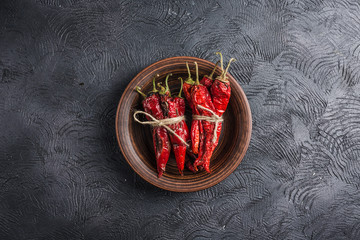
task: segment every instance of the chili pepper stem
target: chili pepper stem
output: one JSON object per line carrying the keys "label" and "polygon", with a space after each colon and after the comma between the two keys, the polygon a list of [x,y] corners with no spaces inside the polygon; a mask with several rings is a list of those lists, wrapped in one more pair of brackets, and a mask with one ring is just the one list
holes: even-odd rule
{"label": "chili pepper stem", "polygon": [[180,79],[181,83],[181,87],[178,95],[179,98],[182,98],[181,95],[183,88],[183,80],[180,76],[178,79]]}
{"label": "chili pepper stem", "polygon": [[190,69],[188,63],[189,62],[186,62],[186,66],[188,73],[188,77],[185,82],[192,85],[194,84],[193,78],[192,80],[191,75]]}
{"label": "chili pepper stem", "polygon": [[196,70],[196,79],[195,83],[196,85],[200,85],[199,79],[198,66],[197,62],[194,62]]}
{"label": "chili pepper stem", "polygon": [[231,63],[237,60],[235,58],[231,58],[229,61],[229,62],[225,70],[222,74],[221,77],[222,75],[222,79],[226,80],[226,75],[230,66]]}
{"label": "chili pepper stem", "polygon": [[165,95],[165,94],[169,96],[171,96],[171,94],[168,84],[168,80],[169,76],[173,76],[172,75],[171,73],[167,75],[165,81],[165,87],[163,87],[161,83],[159,83],[157,84],[160,89],[159,94],[161,95]]}
{"label": "chili pepper stem", "polygon": [[188,79],[192,78],[191,77],[191,73],[189,67],[188,62],[186,62],[186,65],[188,73]]}
{"label": "chili pepper stem", "polygon": [[145,94],[142,92],[140,87],[138,86],[136,86],[135,90],[145,98],[147,97],[146,94]]}
{"label": "chili pepper stem", "polygon": [[221,52],[216,52],[216,54],[220,56],[220,60],[221,66],[222,71],[224,71],[223,62],[223,57]]}
{"label": "chili pepper stem", "polygon": [[167,75],[165,81],[165,93],[168,92],[168,95],[171,96],[171,92],[168,85],[168,80],[171,75],[172,77],[172,73],[171,73]]}
{"label": "chili pepper stem", "polygon": [[164,95],[166,91],[165,87],[162,86],[162,83],[157,83],[157,86],[160,88],[159,93],[160,95]]}
{"label": "chili pepper stem", "polygon": [[[152,81],[153,85],[153,88],[151,92],[154,93],[158,92],[158,90],[156,88],[156,81],[155,83],[156,77],[154,76]],[[157,76],[159,76],[158,74]]]}
{"label": "chili pepper stem", "polygon": [[209,79],[213,79],[213,76],[219,63],[219,61],[217,61],[214,68],[209,76]]}

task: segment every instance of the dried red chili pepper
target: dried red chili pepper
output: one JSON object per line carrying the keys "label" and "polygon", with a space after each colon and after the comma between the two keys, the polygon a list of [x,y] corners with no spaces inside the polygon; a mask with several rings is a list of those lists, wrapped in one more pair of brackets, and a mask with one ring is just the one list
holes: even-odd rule
{"label": "dried red chili pepper", "polygon": [[[207,88],[199,82],[198,70],[198,66],[195,61],[196,71],[196,80],[191,92],[191,99],[194,106],[195,115],[207,116],[211,116],[211,113],[205,110],[197,108],[199,105],[208,109],[214,111],[214,106],[212,102],[210,94]],[[197,166],[203,165],[204,161],[203,156],[202,156],[208,146],[205,144],[210,136],[209,132],[213,131],[214,127],[214,124],[206,120],[202,120],[198,122],[200,122],[202,126],[200,129],[199,140],[200,138],[199,145],[198,157],[194,163],[194,168],[197,169]]]}
{"label": "dried red chili pepper", "polygon": [[[202,122],[197,120],[192,120],[191,131],[192,151],[195,155],[196,154],[202,155],[203,149],[199,147],[201,146],[200,142],[204,141],[203,136],[204,136]],[[192,108],[193,114],[198,115],[198,109],[194,109],[191,98],[191,91],[192,87],[195,83],[191,77],[191,73],[187,62],[186,61],[187,72],[188,70],[188,75],[189,75],[184,85],[184,93],[186,97],[190,107]],[[212,85],[213,81],[213,75],[216,69],[219,62],[217,62],[213,70],[209,76],[205,75],[202,79],[200,83],[206,87],[207,88],[208,88]]]}
{"label": "dried red chili pepper", "polygon": [[190,68],[189,70],[188,62],[186,62],[186,65],[188,73],[188,77],[183,84],[183,91],[186,99],[191,109],[193,109],[193,106],[191,100],[191,89],[194,83],[195,83],[192,78],[191,75]]}
{"label": "dried red chili pepper", "polygon": [[[164,114],[165,118],[173,118],[181,116],[184,116],[185,112],[185,100],[181,97],[181,93],[183,85],[182,79],[181,82],[181,89],[178,96],[174,97],[171,97],[171,93],[168,84],[168,79],[171,74],[167,74],[165,82],[165,89],[163,86],[159,85],[161,88],[160,92],[161,100],[161,104]],[[180,174],[183,175],[186,153],[186,145],[176,136],[170,133],[169,134],[175,156],[175,157]],[[182,139],[186,142],[190,141],[189,135],[189,131],[187,126],[184,120],[177,123],[168,126]]]}
{"label": "dried red chili pepper", "polygon": [[[191,147],[194,154],[199,154],[200,141],[200,137],[202,133],[202,126],[201,121],[197,120],[192,120],[191,129],[191,140],[192,144]],[[196,114],[196,111],[193,111],[193,114]]]}
{"label": "dried red chili pepper", "polygon": [[196,159],[197,158],[195,154],[191,151],[192,150],[188,148],[186,153],[187,153],[185,160],[185,164],[189,170],[195,173],[196,172],[198,171],[194,168],[193,163]]}
{"label": "dried red chili pepper", "polygon": [[230,59],[228,64],[225,70],[223,68],[223,58],[221,53],[217,52],[216,54],[220,55],[221,61],[222,74],[216,78],[211,87],[210,90],[212,97],[213,102],[216,112],[218,116],[222,116],[222,115],[225,111],[229,102],[231,94],[231,88],[230,83],[227,79],[226,75],[230,66],[230,64],[236,60],[233,58]]}
{"label": "dried red chili pepper", "polygon": [[[170,142],[167,131],[164,127],[153,127],[152,132],[153,142],[156,159],[158,175],[159,179],[165,171],[167,162],[169,158],[170,154],[171,147]],[[156,88],[155,81],[155,76],[153,79],[153,90],[146,95],[140,91],[140,87],[136,87],[136,91],[140,93],[144,98],[142,103],[144,110],[155,118],[159,120],[164,119],[164,115],[161,108],[160,101],[160,97]],[[146,118],[149,120],[152,120],[147,116]]]}
{"label": "dried red chili pepper", "polygon": [[[223,67],[223,58],[221,53],[217,53],[221,58],[221,62],[222,74],[216,78],[212,85],[211,84],[210,90],[215,111],[214,112],[220,117],[222,116],[226,109],[230,99],[231,94],[231,90],[230,83],[227,79],[226,75],[231,63],[236,60],[233,58],[230,59],[225,71]],[[203,155],[203,166],[206,171],[210,172],[209,168],[210,166],[210,160],[214,150],[218,144],[219,138],[221,131],[222,127],[222,123],[220,122],[216,130],[216,140],[214,143],[213,141],[215,124],[214,123],[211,131],[207,132],[205,144],[206,145],[205,149],[206,149]]]}
{"label": "dried red chili pepper", "polygon": [[[192,120],[190,133],[191,137],[191,148],[193,153],[195,154],[199,154],[200,137],[201,135],[202,129],[202,125],[200,121],[196,120]],[[196,112],[198,111],[194,106],[192,102],[191,93],[193,86],[195,83],[191,76],[191,73],[187,62],[186,61],[186,65],[188,73],[188,77],[185,82],[184,81],[183,88],[184,94],[193,114],[195,115],[199,114]]]}
{"label": "dried red chili pepper", "polygon": [[[191,73],[187,61],[186,64],[189,76],[188,77],[184,83],[181,77],[179,77],[179,81],[180,79],[182,83],[182,89],[184,93],[186,99],[191,109],[192,109],[191,96],[191,89],[193,84],[195,83],[191,77]],[[194,167],[193,168],[193,163],[196,159],[196,155],[193,153],[192,149],[188,148],[187,148],[186,152],[187,154],[185,158],[185,164],[189,170],[195,173],[196,171]],[[198,129],[198,123],[200,121],[196,121],[197,124],[193,124],[197,126]],[[190,138],[190,133],[189,135],[190,140],[191,142],[192,138]],[[180,104],[185,104],[185,101],[182,101],[184,102]],[[192,126],[192,130],[194,129],[193,125]],[[194,146],[194,144],[191,145]]]}
{"label": "dried red chili pepper", "polygon": [[215,66],[212,71],[210,75],[208,76],[209,75],[204,75],[200,82],[201,84],[205,86],[209,89],[213,83],[213,76],[219,63],[219,60],[215,65]]}

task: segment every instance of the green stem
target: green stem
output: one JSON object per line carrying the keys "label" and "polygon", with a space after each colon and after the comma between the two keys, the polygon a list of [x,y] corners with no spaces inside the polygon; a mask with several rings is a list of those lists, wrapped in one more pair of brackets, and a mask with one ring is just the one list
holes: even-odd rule
{"label": "green stem", "polygon": [[183,79],[181,77],[177,78],[181,80],[181,87],[179,92],[178,97],[181,98],[181,94],[183,89]]}
{"label": "green stem", "polygon": [[216,54],[220,56],[220,60],[221,66],[222,71],[224,71],[223,62],[223,57],[221,52],[216,52]]}
{"label": "green stem", "polygon": [[145,94],[142,92],[140,87],[138,86],[136,86],[135,90],[145,98],[147,97],[146,94]]}
{"label": "green stem", "polygon": [[209,76],[210,79],[214,78],[213,77],[213,75],[215,72],[219,63],[219,61],[217,61],[214,68]]}
{"label": "green stem", "polygon": [[198,66],[197,62],[194,62],[196,70],[196,79],[195,83],[196,85],[200,85],[199,79]]}
{"label": "green stem", "polygon": [[235,58],[231,58],[229,61],[229,62],[225,70],[222,75],[222,77],[225,81],[226,79],[226,75],[230,66],[231,63],[237,60]]}
{"label": "green stem", "polygon": [[163,87],[161,83],[157,83],[157,85],[160,89],[159,93],[160,95],[164,95],[166,91],[165,92],[165,87]]}
{"label": "green stem", "polygon": [[153,88],[151,92],[155,93],[159,91],[156,89],[156,84],[155,79],[156,81],[156,76],[154,76],[152,81],[153,83]]}
{"label": "green stem", "polygon": [[168,84],[168,80],[171,75],[172,77],[172,73],[171,73],[167,75],[165,81],[165,85],[166,89],[165,87],[165,93],[168,92],[168,95],[171,96],[171,94]]}
{"label": "green stem", "polygon": [[186,65],[188,73],[188,77],[185,81],[185,83],[192,85],[194,84],[194,82],[192,78],[191,77],[191,73],[189,67],[188,62],[186,62]]}
{"label": "green stem", "polygon": [[188,73],[188,79],[191,79],[191,73],[189,67],[188,62],[186,62],[186,65]]}

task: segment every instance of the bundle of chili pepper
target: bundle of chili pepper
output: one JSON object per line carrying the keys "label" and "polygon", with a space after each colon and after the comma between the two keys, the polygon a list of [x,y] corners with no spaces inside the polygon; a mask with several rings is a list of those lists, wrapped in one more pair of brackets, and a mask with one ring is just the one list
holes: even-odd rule
{"label": "bundle of chili pepper", "polygon": [[[223,58],[221,53],[217,52],[216,54],[220,55],[221,61],[220,59],[221,64],[222,74],[216,78],[210,87],[210,91],[214,108],[214,113],[219,117],[221,117],[225,111],[229,102],[231,94],[231,90],[230,83],[227,79],[226,75],[231,63],[236,60],[233,58],[231,58],[225,70],[224,71],[223,64]],[[205,138],[205,150],[201,160],[195,161],[194,166],[201,164],[207,172],[210,172],[210,160],[213,153],[218,143],[222,127],[222,122],[218,122],[217,124],[211,122],[211,125],[205,133],[206,137]]]}
{"label": "bundle of chili pepper", "polygon": [[[202,130],[203,132],[202,122],[197,120],[193,120],[191,126],[191,135],[192,149],[191,149],[193,154],[199,154],[199,150],[200,138],[204,136],[203,135]],[[195,83],[195,82],[191,77],[191,73],[187,62],[186,61],[186,65],[188,73],[188,77],[185,82],[183,88],[184,94],[189,105],[192,110],[193,114],[198,114],[198,109],[194,107],[192,102],[191,95],[192,88]],[[202,79],[200,83],[209,89],[211,86],[213,82],[213,76],[218,65],[219,61],[218,61],[215,66],[210,75],[209,76],[205,75]],[[201,152],[200,155],[202,154]]]}
{"label": "bundle of chili pepper", "polygon": [[[231,58],[225,71],[223,67],[223,56],[218,52],[221,58],[220,62],[221,64],[222,74],[213,81],[213,76],[219,62],[217,62],[213,70],[209,76],[205,75],[199,83],[197,63],[195,61],[196,71],[196,82],[191,78],[191,74],[187,62],[186,64],[189,76],[184,85],[184,92],[187,100],[192,109],[193,115],[194,117],[192,121],[191,130],[192,152],[198,156],[192,166],[196,171],[200,168],[204,168],[207,172],[210,172],[210,160],[214,150],[218,144],[218,142],[222,127],[222,123],[220,119],[227,107],[230,98],[231,92],[230,84],[227,79],[226,75],[230,65],[235,59]],[[199,118],[199,116],[205,116],[205,118]],[[208,119],[206,120],[197,120],[199,119]]]}
{"label": "bundle of chili pepper", "polygon": [[[164,127],[154,126],[152,129],[152,133],[154,149],[155,153],[157,166],[158,175],[159,179],[165,171],[167,162],[169,158],[171,146],[167,131]],[[144,98],[142,102],[143,107],[146,113],[150,114],[150,115],[159,120],[164,119],[164,115],[162,111],[161,106],[160,97],[157,89],[155,83],[155,76],[153,79],[153,90],[146,95],[140,91],[141,87],[136,87],[136,91],[140,93]],[[145,117],[149,120],[152,120],[147,116]]]}
{"label": "bundle of chili pepper", "polygon": [[[178,96],[174,97],[171,97],[171,93],[168,84],[168,78],[173,74],[167,74],[165,81],[165,88],[159,84],[158,85],[161,89],[159,93],[161,98],[161,105],[165,118],[173,118],[181,116],[184,116],[185,112],[185,102],[181,95],[183,83],[181,79],[181,88]],[[183,175],[186,153],[186,145],[176,136],[170,133],[169,135],[177,164],[180,174]],[[180,137],[186,142],[190,141],[190,137],[188,128],[184,120],[177,123],[168,126]]]}

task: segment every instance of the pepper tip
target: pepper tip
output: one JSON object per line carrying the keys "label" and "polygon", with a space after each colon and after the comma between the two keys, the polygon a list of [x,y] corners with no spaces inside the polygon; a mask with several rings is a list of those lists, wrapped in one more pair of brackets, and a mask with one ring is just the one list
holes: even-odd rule
{"label": "pepper tip", "polygon": [[161,178],[164,172],[165,171],[161,170],[158,172],[158,178]]}

